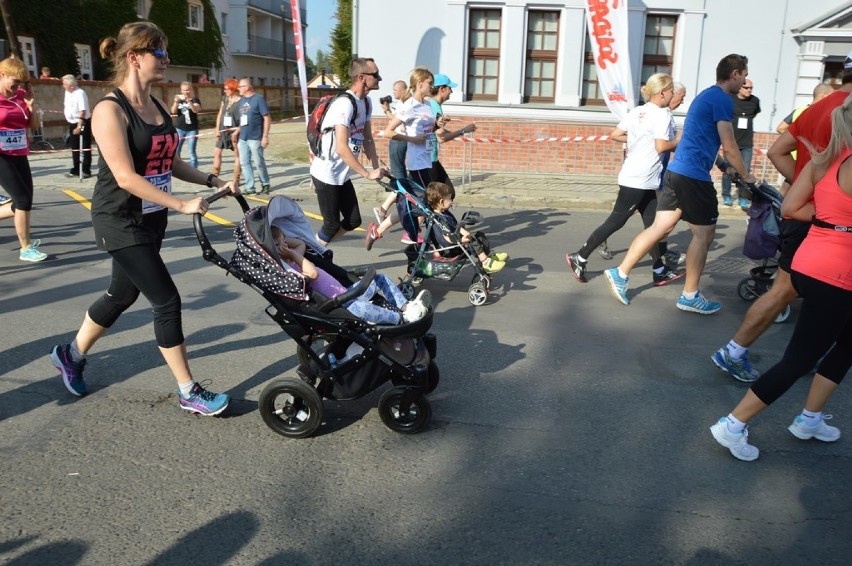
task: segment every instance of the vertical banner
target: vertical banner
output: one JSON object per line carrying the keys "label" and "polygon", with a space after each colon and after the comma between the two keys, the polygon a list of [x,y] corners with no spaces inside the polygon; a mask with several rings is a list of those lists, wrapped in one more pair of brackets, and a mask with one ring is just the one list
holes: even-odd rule
{"label": "vertical banner", "polygon": [[293,24],[293,29],[299,79],[303,104],[303,111],[305,116],[306,124],[309,116],[309,107],[305,61],[304,44],[302,33],[302,25],[300,13],[300,4],[299,0],[290,0],[291,6],[291,16]]}
{"label": "vertical banner", "polygon": [[601,93],[609,109],[620,121],[634,105],[633,85],[630,66],[628,44],[628,17],[627,0],[586,0],[587,16],[587,24]]}

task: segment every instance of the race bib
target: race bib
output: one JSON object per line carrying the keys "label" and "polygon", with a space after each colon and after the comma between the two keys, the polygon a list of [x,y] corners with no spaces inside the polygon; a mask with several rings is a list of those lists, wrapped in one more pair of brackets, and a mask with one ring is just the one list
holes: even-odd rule
{"label": "race bib", "polygon": [[437,139],[436,134],[432,133],[426,135],[426,146],[429,151],[432,151],[435,146],[436,142],[437,144]]}
{"label": "race bib", "polygon": [[248,124],[248,115],[246,114],[242,114],[240,118],[240,125],[241,127],[249,125]]}
{"label": "race bib", "polygon": [[26,132],[23,128],[18,130],[0,130],[0,150],[7,151],[13,151],[25,149],[28,147]]}
{"label": "race bib", "polygon": [[232,127],[233,125],[233,119],[231,115],[225,115],[223,118],[223,127],[228,128]]}
{"label": "race bib", "polygon": [[362,145],[363,144],[363,140],[359,138],[349,138],[349,145],[353,155],[357,156],[360,154]]}
{"label": "race bib", "polygon": [[[146,175],[145,179],[150,183],[165,193],[172,194],[172,180],[171,171],[165,173],[154,175]],[[164,206],[143,200],[143,214],[147,214],[161,210],[165,208]]]}
{"label": "race bib", "polygon": [[746,117],[739,117],[737,121],[737,129],[744,129],[742,130],[748,129],[748,118]]}

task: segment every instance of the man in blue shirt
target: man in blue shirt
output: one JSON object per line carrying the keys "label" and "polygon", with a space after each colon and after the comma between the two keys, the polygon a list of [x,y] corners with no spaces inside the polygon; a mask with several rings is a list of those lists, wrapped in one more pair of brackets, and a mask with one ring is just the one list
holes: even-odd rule
{"label": "man in blue shirt", "polygon": [[[242,171],[245,176],[245,192],[249,194],[254,193],[268,193],[270,189],[270,181],[265,161],[264,150],[269,145],[269,135],[271,120],[267,104],[264,98],[253,90],[252,83],[248,77],[244,77],[238,81],[239,92],[242,97],[237,104],[239,118],[238,129],[238,150],[240,157]],[[257,168],[262,189],[255,191],[254,186],[255,181],[252,161]]]}
{"label": "man in blue shirt", "polygon": [[699,280],[705,264],[709,248],[715,236],[715,228],[718,215],[718,198],[710,174],[721,143],[730,166],[748,184],[756,181],[744,164],[735,138],[732,124],[733,104],[730,94],[738,93],[748,74],[748,60],[744,55],[730,54],[720,61],[716,69],[716,84],[702,91],[695,99],[687,113],[681,140],[664,176],[664,186],[659,197],[654,223],[635,238],[620,265],[605,272],[612,294],[623,304],[629,304],[627,293],[629,272],[658,242],[667,237],[680,219],[688,222],[692,235],[686,258],[686,273],[684,289],[676,304],[680,310],[702,314],[713,314],[722,307],[719,303],[707,299],[699,292]]}

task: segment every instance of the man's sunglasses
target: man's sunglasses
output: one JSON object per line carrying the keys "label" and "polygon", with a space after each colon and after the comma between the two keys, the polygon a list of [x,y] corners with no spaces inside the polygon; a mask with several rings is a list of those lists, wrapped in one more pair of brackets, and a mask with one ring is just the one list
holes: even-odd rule
{"label": "man's sunglasses", "polygon": [[369,72],[365,72],[360,74],[370,76],[374,78],[374,79],[381,80],[381,76],[380,76],[379,72],[373,72],[367,73]]}
{"label": "man's sunglasses", "polygon": [[153,54],[156,58],[161,59],[168,59],[168,53],[165,49],[161,48],[151,48],[143,50],[144,51]]}

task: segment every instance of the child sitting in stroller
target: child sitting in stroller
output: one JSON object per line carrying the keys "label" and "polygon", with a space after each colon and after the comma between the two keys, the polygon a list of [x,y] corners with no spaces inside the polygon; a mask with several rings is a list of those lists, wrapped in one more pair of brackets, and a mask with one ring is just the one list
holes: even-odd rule
{"label": "child sitting in stroller", "polygon": [[[472,233],[463,227],[459,229],[462,244],[469,244],[476,253],[484,271],[488,273],[496,273],[504,268],[509,257],[507,252],[491,252],[489,241],[483,232],[479,231]],[[427,205],[443,223],[451,229],[456,230],[458,226],[458,221],[450,210],[452,208],[455,195],[453,188],[444,183],[438,182],[432,182],[427,186],[426,195]],[[458,247],[440,252],[443,257],[450,257],[463,253]],[[438,231],[439,236],[447,243],[454,243],[447,236]],[[438,245],[445,243],[438,241]]]}
{"label": "child sitting in stroller", "polygon": [[[377,274],[365,293],[349,301],[343,305],[350,313],[372,324],[391,325],[414,322],[421,319],[427,314],[430,301],[429,291],[423,290],[413,301],[407,301],[388,277],[382,274]],[[348,289],[331,275],[304,257],[306,246],[305,242],[296,238],[288,238],[278,226],[271,226],[271,233],[284,268],[298,272],[309,281],[313,289],[329,298],[334,298]],[[393,308],[388,308],[375,304],[371,300],[378,292]]]}

